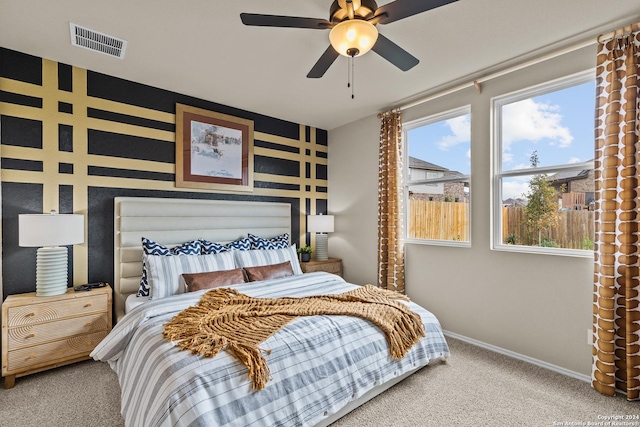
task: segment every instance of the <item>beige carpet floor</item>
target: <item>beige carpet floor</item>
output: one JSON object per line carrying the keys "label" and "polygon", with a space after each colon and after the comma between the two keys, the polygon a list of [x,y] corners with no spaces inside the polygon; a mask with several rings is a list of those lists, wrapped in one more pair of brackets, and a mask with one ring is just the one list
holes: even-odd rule
{"label": "beige carpet floor", "polygon": [[[425,368],[336,422],[332,427],[371,426],[413,427],[419,426],[586,426],[590,423],[607,422],[601,417],[614,416],[632,416],[640,414],[640,402],[628,402],[622,397],[605,397],[594,391],[587,383],[453,339],[448,338],[453,356],[445,363],[436,363]],[[17,379],[15,387],[9,390],[0,389],[0,426],[23,427],[117,427],[125,425],[119,413],[120,402],[119,387],[115,373],[104,363],[88,361]],[[625,420],[631,424],[640,427],[640,420]]]}

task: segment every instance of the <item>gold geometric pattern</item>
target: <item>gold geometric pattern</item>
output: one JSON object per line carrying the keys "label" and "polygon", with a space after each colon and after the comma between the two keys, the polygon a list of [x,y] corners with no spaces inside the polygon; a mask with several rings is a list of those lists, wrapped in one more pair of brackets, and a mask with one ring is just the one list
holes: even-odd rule
{"label": "gold geometric pattern", "polygon": [[594,336],[592,378],[592,386],[601,393],[607,395],[615,395],[617,389],[625,391],[628,400],[640,400],[640,323],[639,238],[638,215],[640,211],[638,192],[639,129],[640,119],[638,105],[640,99],[638,85],[640,50],[640,31],[598,44],[596,80],[595,165],[595,220],[596,230],[594,264]]}
{"label": "gold geometric pattern", "polygon": [[[59,63],[42,58],[42,84],[34,84],[0,76],[1,90],[13,96],[42,99],[42,106],[22,105],[8,101],[0,101],[0,116],[42,122],[42,148],[2,145],[2,159],[42,162],[42,170],[2,169],[2,182],[37,184],[43,187],[42,212],[48,212],[52,209],[59,210],[59,190],[61,186],[72,187],[73,212],[87,216],[89,212],[89,188],[113,188],[126,190],[161,191],[200,193],[209,191],[204,190],[176,188],[175,182],[124,176],[92,174],[88,172],[92,168],[104,168],[112,171],[129,170],[152,174],[175,174],[175,164],[146,159],[128,158],[125,151],[121,157],[89,153],[89,131],[171,143],[175,143],[175,131],[166,129],[175,125],[175,114],[122,102],[101,98],[88,93],[89,70],[71,66],[73,91],[59,89]],[[299,164],[299,170],[286,174],[278,174],[270,170],[256,171],[254,180],[268,185],[254,187],[251,197],[280,198],[299,201],[300,215],[293,218],[299,222],[300,242],[305,245],[306,234],[306,214],[320,210],[326,205],[328,180],[317,170],[326,170],[328,148],[325,142],[316,140],[316,128],[298,124],[298,136],[286,137],[257,130],[253,136],[263,144],[254,148],[254,155],[269,160]],[[84,243],[75,245],[73,253],[73,276],[76,283],[89,282],[89,247],[86,238]],[[160,124],[159,128],[95,117],[87,113],[92,110]],[[59,150],[59,129],[61,125],[73,128],[73,151]],[[73,105],[72,113],[59,111],[59,103]],[[72,165],[71,172],[60,172],[59,164]],[[85,236],[88,235],[89,220],[85,220]],[[312,234],[312,246],[316,240]]]}
{"label": "gold geometric pattern", "polygon": [[381,120],[379,155],[378,208],[378,287],[401,293],[405,293],[404,267],[403,194],[402,176],[403,166],[402,143],[402,117],[400,111],[391,111],[378,116]]}

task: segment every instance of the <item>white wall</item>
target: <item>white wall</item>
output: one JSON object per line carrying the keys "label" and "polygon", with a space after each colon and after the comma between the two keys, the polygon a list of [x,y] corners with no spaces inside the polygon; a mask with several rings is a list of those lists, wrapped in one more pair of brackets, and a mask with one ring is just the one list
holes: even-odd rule
{"label": "white wall", "polygon": [[[471,162],[471,248],[462,248],[413,244],[406,244],[406,272],[407,294],[415,301],[433,312],[446,330],[585,375],[591,375],[591,348],[587,343],[587,332],[592,322],[593,260],[586,258],[505,252],[490,250],[491,127],[490,102],[492,97],[595,67],[595,45],[484,83],[481,95],[473,87],[403,111],[403,120],[408,121],[470,104],[472,113]],[[331,234],[329,243],[331,255],[343,259],[346,280],[359,284],[376,282],[377,243],[377,185],[379,120],[374,116],[329,131],[329,211],[336,216],[336,232]]]}

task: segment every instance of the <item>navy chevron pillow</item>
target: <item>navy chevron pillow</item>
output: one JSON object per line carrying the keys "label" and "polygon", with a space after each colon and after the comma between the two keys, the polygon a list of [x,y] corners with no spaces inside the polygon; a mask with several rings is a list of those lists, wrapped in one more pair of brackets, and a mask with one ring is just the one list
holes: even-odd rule
{"label": "navy chevron pillow", "polygon": [[[201,242],[198,240],[187,242],[175,247],[169,248],[165,246],[144,237],[142,237],[142,243],[143,253],[149,255],[171,256],[176,255],[201,255]],[[137,296],[149,296],[149,289],[147,268],[143,257],[142,274],[139,290]]]}
{"label": "navy chevron pillow", "polygon": [[216,254],[224,252],[231,250],[223,244],[213,242],[203,239],[199,239],[201,246],[201,254]]}
{"label": "navy chevron pillow", "polygon": [[221,253],[234,250],[239,250],[243,251],[251,249],[251,241],[247,238],[242,238],[237,240],[224,244],[212,242],[204,239],[199,239],[201,246],[201,254],[214,254]]}
{"label": "navy chevron pillow", "polygon": [[289,247],[289,234],[287,233],[268,239],[267,239],[248,233],[248,238],[251,242],[251,249],[271,250],[274,249],[285,249]]}

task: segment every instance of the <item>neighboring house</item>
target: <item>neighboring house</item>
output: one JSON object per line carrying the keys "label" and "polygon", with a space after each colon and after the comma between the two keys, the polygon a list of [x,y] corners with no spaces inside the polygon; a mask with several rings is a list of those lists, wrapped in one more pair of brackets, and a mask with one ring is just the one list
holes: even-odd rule
{"label": "neighboring house", "polygon": [[[435,201],[443,201],[468,202],[468,192],[464,191],[468,183],[462,182],[452,182],[428,184],[422,184],[409,186],[409,197],[415,199],[423,199]],[[412,181],[446,177],[463,177],[464,175],[459,172],[450,170],[441,166],[410,156],[409,159],[409,180]]]}
{"label": "neighboring house", "polygon": [[526,206],[527,202],[525,199],[519,198],[507,198],[509,199],[503,200],[502,205],[504,207],[522,207]]}
{"label": "neighboring house", "polygon": [[594,203],[594,194],[595,189],[594,180],[594,172],[592,169],[587,170],[562,172],[555,174],[550,177],[551,184],[560,195],[561,202],[561,208],[568,209],[580,209],[587,208]]}

